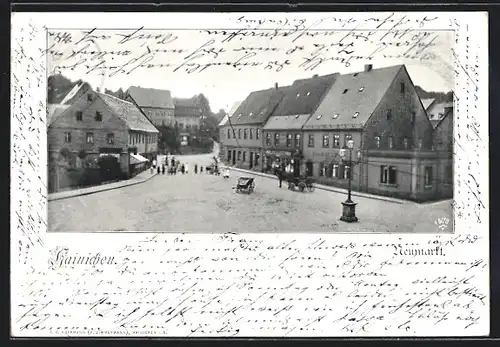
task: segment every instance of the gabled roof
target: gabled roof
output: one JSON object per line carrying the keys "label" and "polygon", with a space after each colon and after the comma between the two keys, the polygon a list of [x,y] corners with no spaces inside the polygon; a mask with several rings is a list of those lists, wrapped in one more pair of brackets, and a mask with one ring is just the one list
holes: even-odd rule
{"label": "gabled roof", "polygon": [[171,94],[169,90],[162,90],[150,88],[145,88],[133,86],[127,90],[127,94],[131,96],[135,102],[139,107],[146,107],[157,108],[174,109],[174,103]]}
{"label": "gabled roof", "polygon": [[96,93],[104,102],[112,113],[124,121],[128,129],[133,130],[149,132],[159,132],[156,128],[138,108],[132,103],[107,94],[100,93]]}
{"label": "gabled roof", "polygon": [[47,107],[47,118],[46,122],[47,126],[49,126],[60,116],[64,113],[64,111],[68,109],[71,105],[53,104],[48,104]]}
{"label": "gabled roof", "polygon": [[283,116],[311,114],[315,111],[325,94],[340,74],[338,73],[322,76],[317,76],[310,78],[297,80],[291,85],[283,99],[280,102],[277,108],[272,112],[271,116]]}
{"label": "gabled roof", "polygon": [[228,123],[228,119],[230,115],[233,115],[238,108],[242,103],[242,101],[238,101],[237,103],[236,101],[228,112],[223,118],[219,124],[219,127],[222,126],[226,125]]}
{"label": "gabled roof", "polygon": [[453,103],[451,102],[442,102],[438,103],[435,103],[432,107],[427,110],[427,115],[434,129],[435,128],[436,128],[441,121],[445,118],[451,114],[453,114]]}
{"label": "gabled roof", "polygon": [[88,87],[86,88],[91,89],[89,84],[85,82],[81,82],[76,84],[75,85],[66,95],[60,103],[61,104],[65,105],[70,104],[72,104],[74,100],[72,99],[76,96],[79,91],[85,87]]}
{"label": "gabled roof", "polygon": [[266,122],[270,115],[274,110],[287,91],[289,86],[284,87],[273,88],[251,92],[248,96],[241,104],[231,116],[231,113],[228,120],[232,125],[251,124],[258,124]]}
{"label": "gabled roof", "polygon": [[268,120],[263,128],[265,130],[300,130],[304,124],[310,116],[308,113],[303,115],[285,116],[271,116]]}
{"label": "gabled roof", "polygon": [[435,99],[433,98],[428,98],[424,99],[421,99],[422,104],[425,110],[426,110],[434,103]]}
{"label": "gabled roof", "polygon": [[174,107],[198,108],[200,107],[198,100],[196,97],[191,97],[193,98],[174,98]]}
{"label": "gabled roof", "polygon": [[397,75],[404,65],[398,65],[389,67],[338,76],[335,82],[327,93],[319,106],[303,127],[303,129],[327,129],[350,128],[362,128],[375,110]]}

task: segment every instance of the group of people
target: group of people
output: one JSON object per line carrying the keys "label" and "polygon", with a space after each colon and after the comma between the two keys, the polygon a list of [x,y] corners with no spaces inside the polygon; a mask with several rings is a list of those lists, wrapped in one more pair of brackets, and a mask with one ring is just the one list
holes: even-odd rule
{"label": "group of people", "polygon": [[[165,174],[166,171],[170,175],[175,175],[179,172],[184,175],[189,173],[189,168],[188,164],[181,163],[173,157],[170,161],[170,166],[168,159],[165,159],[165,162],[159,165],[156,160],[153,160],[152,165],[150,169],[151,174],[153,174],[155,169],[157,170],[157,174]],[[194,173],[197,174],[198,172],[203,173],[204,168],[195,164],[194,167]]]}

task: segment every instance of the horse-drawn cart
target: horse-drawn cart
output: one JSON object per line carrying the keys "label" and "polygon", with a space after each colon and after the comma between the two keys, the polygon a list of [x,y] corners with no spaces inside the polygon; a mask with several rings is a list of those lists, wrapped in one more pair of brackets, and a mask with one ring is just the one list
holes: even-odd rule
{"label": "horse-drawn cart", "polygon": [[301,192],[303,192],[307,190],[310,192],[314,191],[314,187],[312,178],[310,177],[288,177],[287,182],[288,180],[288,189],[292,190],[293,191],[297,189]]}
{"label": "horse-drawn cart", "polygon": [[244,177],[240,177],[237,182],[236,191],[237,192],[244,192],[248,194],[252,193],[255,189],[255,185],[254,178]]}

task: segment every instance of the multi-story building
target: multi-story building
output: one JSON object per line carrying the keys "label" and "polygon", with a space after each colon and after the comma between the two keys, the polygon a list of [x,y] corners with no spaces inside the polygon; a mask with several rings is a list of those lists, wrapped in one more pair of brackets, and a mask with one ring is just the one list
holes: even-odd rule
{"label": "multi-story building", "polygon": [[[352,177],[353,189],[379,194],[419,200],[434,199],[440,194],[437,186],[439,174],[437,155],[433,148],[433,129],[413,83],[404,65],[375,69],[370,65],[366,65],[364,71],[339,76],[315,112],[303,126],[305,167],[306,174],[319,177],[319,181],[336,186],[347,187],[348,178]],[[347,147],[349,139],[355,141],[352,153],[353,167],[349,166],[349,161],[341,158],[339,150]]]}
{"label": "multi-story building", "polygon": [[[453,103],[443,103],[443,117],[438,113],[439,120],[434,127],[434,148],[437,153],[438,160],[438,194],[444,196],[449,197],[453,196],[454,169],[453,166],[453,147],[454,143],[453,130],[454,125],[453,118]],[[432,119],[430,123],[434,123]]]}
{"label": "multi-story building", "polygon": [[125,95],[125,100],[129,101],[133,103],[142,110],[142,111],[153,124],[158,127],[163,126],[174,126],[175,122],[174,115],[175,106],[171,94],[169,90],[162,90],[150,88],[142,88],[133,86],[128,89]]}
{"label": "multi-story building", "polygon": [[288,87],[279,87],[276,83],[274,88],[251,92],[233,114],[229,114],[227,125],[225,128],[224,140],[225,154],[224,161],[230,165],[234,165],[238,167],[259,170],[263,169],[261,158],[262,158],[263,143],[262,130],[263,126],[280,101],[284,96]]}
{"label": "multi-story building", "polygon": [[229,111],[223,118],[218,125],[219,131],[219,158],[223,160],[226,156],[226,152],[225,143],[227,139],[227,131],[228,127],[230,129],[228,122],[228,120],[229,116],[234,114],[239,106],[240,106],[242,102],[238,101],[239,102],[234,103],[230,110]]}
{"label": "multi-story building", "polygon": [[121,169],[124,174],[129,174],[131,162],[151,159],[157,154],[158,131],[153,125],[134,104],[109,95],[88,90],[87,93],[83,94],[70,105],[53,105],[49,106],[48,140],[49,162],[58,162],[62,152],[69,156],[68,167],[96,166],[99,155],[113,155],[119,159]]}
{"label": "multi-story building", "polygon": [[339,74],[330,74],[332,75],[320,76],[316,75],[308,79],[297,80],[287,89],[286,94],[271,114],[263,128],[264,140],[264,170],[270,172],[275,168],[293,164],[293,171],[296,175],[300,174],[300,164],[302,156],[303,141],[302,136],[302,127],[316,109],[324,96]]}
{"label": "multi-story building", "polygon": [[195,97],[191,98],[174,98],[174,107],[175,105],[174,117],[179,130],[181,132],[190,134],[197,131],[200,127],[200,124],[203,113],[199,100]]}

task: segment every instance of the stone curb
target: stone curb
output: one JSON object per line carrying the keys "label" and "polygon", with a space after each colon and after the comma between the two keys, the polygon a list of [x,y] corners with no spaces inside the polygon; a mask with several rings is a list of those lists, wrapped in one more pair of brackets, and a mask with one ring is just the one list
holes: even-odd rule
{"label": "stone curb", "polygon": [[[134,185],[140,184],[146,182],[156,176],[157,174],[155,171],[151,176],[139,181],[132,182],[128,182],[128,184],[110,187],[108,186],[114,184],[117,182],[101,185],[103,186],[95,186],[103,189],[98,189],[94,190],[95,187],[88,188],[84,188],[79,190],[75,190],[73,194],[71,194],[59,197],[54,197],[48,196],[48,201],[54,201],[66,199],[75,197],[80,196],[88,195],[101,192],[108,191]],[[57,192],[53,194],[58,194]]]}
{"label": "stone curb", "polygon": [[[352,191],[351,194],[353,196],[371,199],[378,200],[400,204],[416,204],[415,202],[391,198],[387,198],[387,197],[361,193]],[[264,173],[232,167],[227,167],[231,170],[252,174],[259,176],[277,180],[278,178],[276,176]],[[345,190],[338,188],[331,187],[319,184],[314,184],[315,188],[322,190],[334,192],[338,193],[347,194],[347,190]]]}

